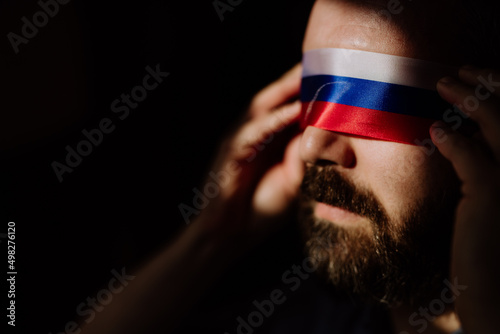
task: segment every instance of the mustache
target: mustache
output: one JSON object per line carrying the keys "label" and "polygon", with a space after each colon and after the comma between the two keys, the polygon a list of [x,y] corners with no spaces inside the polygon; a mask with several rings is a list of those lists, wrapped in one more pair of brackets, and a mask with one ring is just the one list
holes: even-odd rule
{"label": "mustache", "polygon": [[384,222],[388,221],[388,217],[383,207],[380,202],[372,192],[366,189],[362,189],[354,184],[343,176],[332,166],[318,166],[314,165],[307,168],[301,185],[301,196],[303,200],[313,200],[343,209],[367,218],[379,226]]}

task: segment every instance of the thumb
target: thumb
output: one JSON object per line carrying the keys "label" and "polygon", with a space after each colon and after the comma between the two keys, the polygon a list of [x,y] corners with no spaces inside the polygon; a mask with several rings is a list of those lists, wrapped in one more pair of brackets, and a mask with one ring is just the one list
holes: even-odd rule
{"label": "thumb", "polygon": [[262,215],[269,216],[275,216],[284,214],[289,208],[298,195],[305,169],[304,164],[300,157],[299,151],[301,134],[299,134],[292,139],[285,150],[283,161],[271,168],[264,177],[256,190],[253,202],[253,206],[256,212]]}

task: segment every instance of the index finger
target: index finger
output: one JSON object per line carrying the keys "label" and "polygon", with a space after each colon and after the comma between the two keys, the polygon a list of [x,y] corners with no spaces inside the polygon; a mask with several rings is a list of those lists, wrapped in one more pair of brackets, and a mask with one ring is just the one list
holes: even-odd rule
{"label": "index finger", "polygon": [[498,71],[491,69],[483,69],[477,68],[471,65],[466,65],[468,66],[461,67],[459,71],[459,75],[460,79],[467,83],[471,85],[476,86],[476,95],[480,95],[481,98],[487,98],[491,94],[500,97],[500,74]]}
{"label": "index finger", "polygon": [[269,85],[257,94],[252,101],[249,111],[250,117],[259,117],[271,112],[276,108],[287,102],[295,96],[298,96],[300,89],[302,69],[301,63],[297,63],[292,69],[287,72],[279,79]]}
{"label": "index finger", "polygon": [[438,83],[437,88],[442,98],[452,104],[456,105],[467,115],[479,125],[482,134],[486,140],[487,144],[499,160],[500,158],[500,137],[498,131],[500,127],[500,98],[494,95],[487,96],[478,94],[478,86],[474,87],[449,77],[441,79]]}

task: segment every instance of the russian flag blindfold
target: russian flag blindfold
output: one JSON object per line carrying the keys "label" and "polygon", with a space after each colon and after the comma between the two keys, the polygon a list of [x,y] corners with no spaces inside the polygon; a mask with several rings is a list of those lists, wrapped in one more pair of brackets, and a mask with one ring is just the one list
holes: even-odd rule
{"label": "russian flag blindfold", "polygon": [[311,50],[304,53],[303,60],[303,74],[301,90],[302,114],[301,126],[304,128],[308,125],[327,130],[370,138],[397,142],[415,145],[429,136],[429,127],[435,120],[442,119],[443,114],[450,106],[438,94],[435,88],[438,79],[448,75],[456,75],[457,69],[447,66],[417,59],[356,50],[328,48]]}

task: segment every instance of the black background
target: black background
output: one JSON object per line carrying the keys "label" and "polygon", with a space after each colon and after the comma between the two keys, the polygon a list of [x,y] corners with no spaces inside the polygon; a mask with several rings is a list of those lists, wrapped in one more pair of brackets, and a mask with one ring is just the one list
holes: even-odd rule
{"label": "black background", "polygon": [[[10,0],[0,3],[1,51],[1,120],[1,233],[6,233],[8,221],[16,221],[16,265],[18,273],[16,286],[17,330],[35,330],[39,333],[60,333],[68,321],[77,320],[76,306],[105,286],[111,277],[111,270],[125,268],[131,272],[158,250],[185,224],[177,206],[182,202],[190,204],[193,197],[192,189],[198,186],[209,170],[212,158],[222,137],[241,116],[255,93],[277,78],[301,59],[301,43],[313,1],[283,1],[245,0],[231,12],[225,12],[222,22],[211,1],[73,1],[60,7],[59,11],[27,44],[20,45],[16,55],[6,36],[10,31],[20,35],[23,15],[30,19],[40,8],[36,1],[19,2]],[[218,332],[222,329],[234,330],[237,310],[220,316],[222,325],[211,322],[220,308],[247,293],[253,296],[239,299],[246,308],[254,296],[249,291],[279,281],[282,273],[300,258],[299,252],[287,242],[295,239],[294,231],[276,237],[263,246],[233,270],[199,307],[192,317],[206,320],[196,323],[197,332]],[[83,137],[81,130],[97,128],[100,119],[111,118],[116,127],[73,172],[64,174],[63,183],[59,182],[51,166],[54,161],[64,162],[67,144],[74,148]],[[110,109],[111,102],[142,82],[147,64],[153,68],[157,65],[171,75],[122,121]],[[6,250],[3,242],[1,258],[6,262]],[[185,332],[193,332],[187,324]]]}

